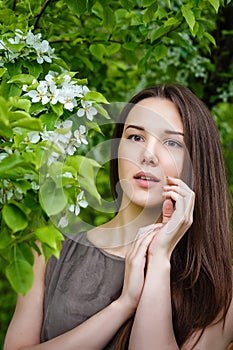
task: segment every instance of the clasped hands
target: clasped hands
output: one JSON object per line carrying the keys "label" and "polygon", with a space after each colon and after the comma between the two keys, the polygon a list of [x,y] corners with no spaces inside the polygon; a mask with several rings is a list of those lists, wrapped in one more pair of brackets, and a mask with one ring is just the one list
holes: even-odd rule
{"label": "clasped hands", "polygon": [[120,299],[124,300],[135,311],[141,296],[142,291],[146,276],[146,266],[148,269],[148,261],[158,261],[162,264],[170,260],[171,255],[174,249],[177,244],[187,231],[193,222],[193,214],[195,199],[195,194],[183,181],[177,178],[167,177],[167,185],[163,186],[165,198],[162,209],[162,222],[140,228],[137,235],[126,256],[125,273],[124,283],[122,292]]}

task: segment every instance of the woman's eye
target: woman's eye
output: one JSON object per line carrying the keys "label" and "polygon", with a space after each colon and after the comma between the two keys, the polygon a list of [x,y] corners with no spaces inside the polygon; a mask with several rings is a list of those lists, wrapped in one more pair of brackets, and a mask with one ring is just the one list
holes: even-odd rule
{"label": "woman's eye", "polygon": [[129,136],[128,135],[128,139],[129,139],[136,142],[140,142],[144,141],[144,138],[140,135],[134,134]]}
{"label": "woman's eye", "polygon": [[167,146],[172,147],[177,147],[182,148],[182,144],[180,142],[173,140],[166,140],[165,143]]}

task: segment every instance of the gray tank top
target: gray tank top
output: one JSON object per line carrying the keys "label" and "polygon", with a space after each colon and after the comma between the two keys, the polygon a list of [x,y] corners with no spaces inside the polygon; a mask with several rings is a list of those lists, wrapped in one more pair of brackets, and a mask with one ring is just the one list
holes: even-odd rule
{"label": "gray tank top", "polygon": [[[41,336],[41,342],[44,342],[64,333],[76,327],[105,307],[120,296],[123,284],[125,262],[123,258],[110,254],[95,246],[88,240],[86,232],[84,232],[65,239],[60,255],[59,261],[54,257],[50,258],[46,268],[45,281],[44,315]],[[104,349],[114,349],[114,339]]]}

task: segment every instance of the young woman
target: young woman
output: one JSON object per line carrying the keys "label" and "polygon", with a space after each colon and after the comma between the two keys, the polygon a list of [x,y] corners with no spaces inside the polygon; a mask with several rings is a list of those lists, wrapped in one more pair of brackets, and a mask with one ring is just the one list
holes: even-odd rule
{"label": "young woman", "polygon": [[79,233],[74,239],[67,238],[64,243],[59,261],[52,257],[46,267],[43,257],[36,257],[34,286],[25,297],[19,296],[15,312],[6,336],[4,350],[78,350],[104,349],[191,350],[225,350],[233,338],[232,271],[231,258],[231,235],[228,190],[218,133],[208,109],[191,91],[182,86],[168,85],[149,88],[136,95],[124,109],[115,128],[111,167],[111,180],[113,188],[118,197],[118,212],[111,221],[88,232]]}

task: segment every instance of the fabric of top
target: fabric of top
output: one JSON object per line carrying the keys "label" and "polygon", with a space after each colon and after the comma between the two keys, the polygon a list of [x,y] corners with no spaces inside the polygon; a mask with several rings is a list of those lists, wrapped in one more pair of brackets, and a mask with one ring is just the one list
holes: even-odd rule
{"label": "fabric of top", "polygon": [[[79,325],[99,311],[104,308],[120,296],[122,290],[124,275],[125,262],[123,258],[110,254],[95,246],[88,240],[86,232],[84,232],[65,239],[60,255],[59,261],[54,257],[50,258],[46,268],[45,283],[44,315],[41,336],[41,342],[44,342],[64,333]],[[114,339],[105,347],[105,349],[114,349]]]}

